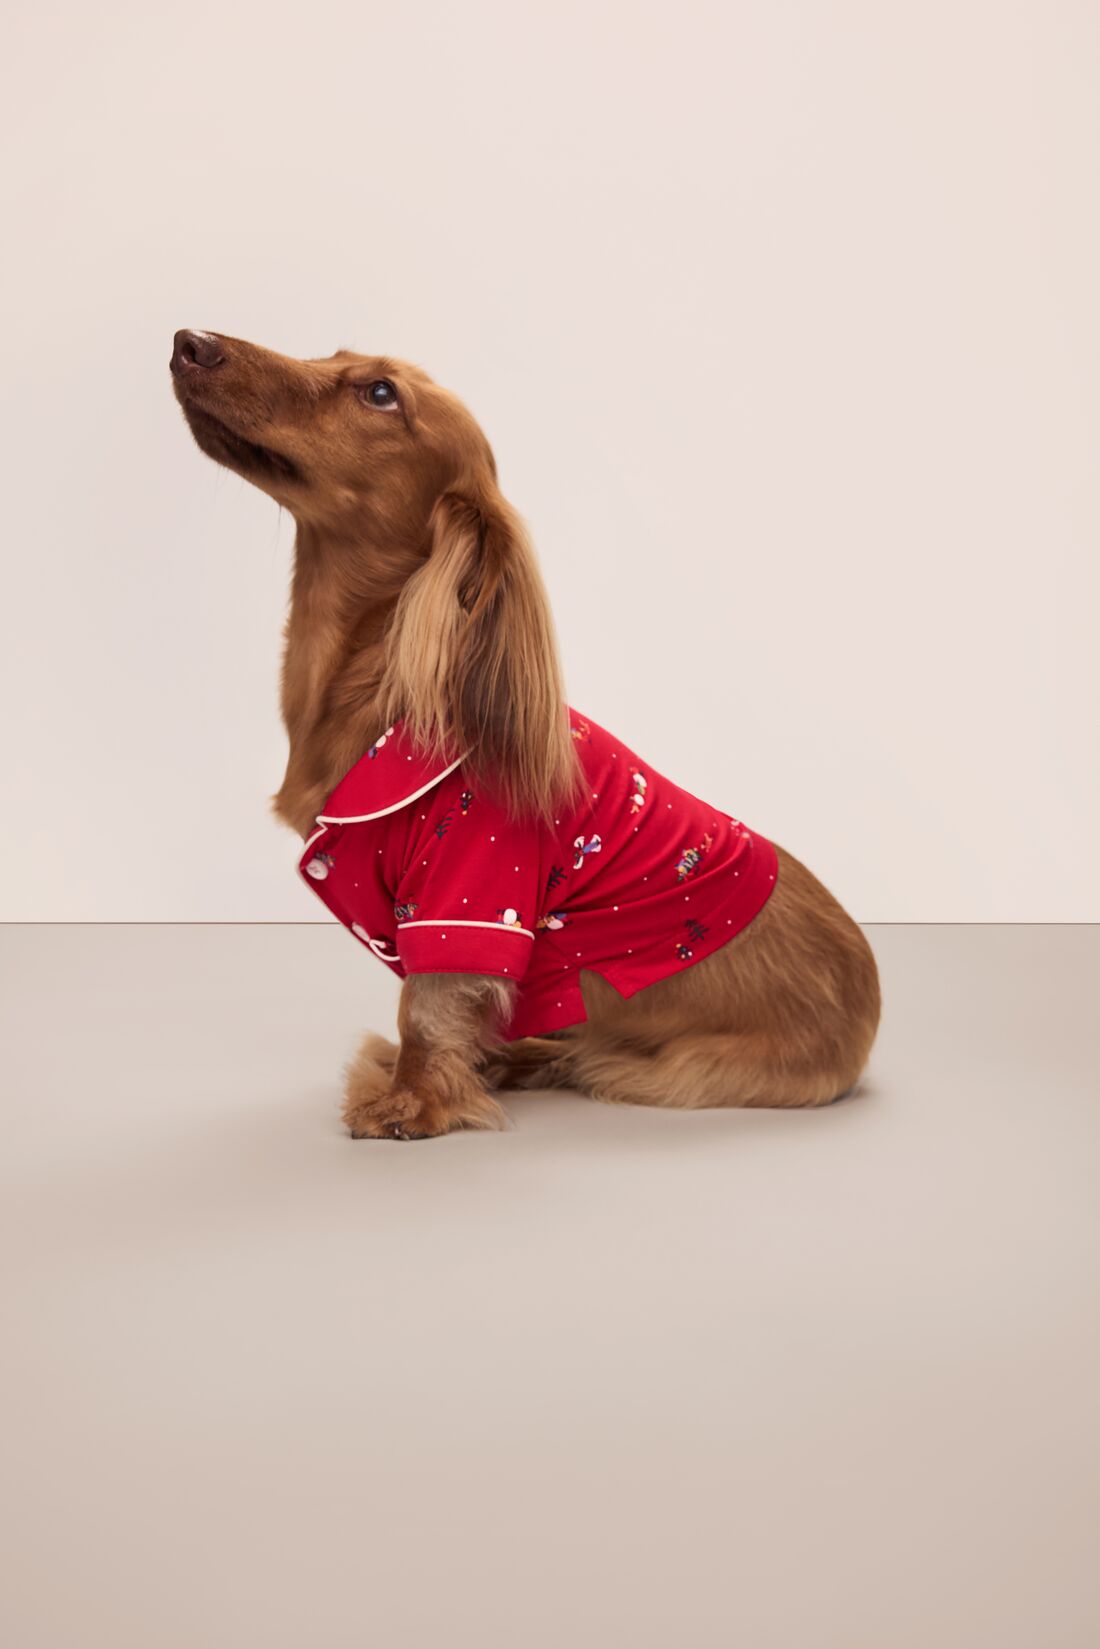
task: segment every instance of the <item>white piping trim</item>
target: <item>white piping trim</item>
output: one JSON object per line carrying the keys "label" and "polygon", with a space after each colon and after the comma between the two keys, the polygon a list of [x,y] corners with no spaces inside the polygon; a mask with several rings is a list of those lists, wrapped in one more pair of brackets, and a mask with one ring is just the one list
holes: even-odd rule
{"label": "white piping trim", "polygon": [[400,962],[399,954],[395,951],[391,954],[386,952],[383,941],[370,936],[360,922],[356,922],[340,923],[350,935],[363,943],[380,960],[387,963],[395,964]]}
{"label": "white piping trim", "polygon": [[420,920],[405,921],[398,924],[399,931],[406,928],[429,926],[439,928],[447,927],[486,928],[505,933],[517,933],[534,939],[535,935],[531,930],[509,924],[481,920],[461,919],[426,919]]}
{"label": "white piping trim", "polygon": [[389,806],[374,812],[356,816],[342,816],[320,815],[316,816],[316,822],[323,828],[333,824],[346,824],[371,821],[397,811],[419,798],[457,768],[465,759],[465,755],[460,757],[415,791]]}
{"label": "white piping trim", "polygon": [[[391,963],[401,961],[398,951],[390,954],[385,951],[383,941],[368,937],[366,942],[371,951],[378,959]],[[355,938],[360,936],[354,933]]]}

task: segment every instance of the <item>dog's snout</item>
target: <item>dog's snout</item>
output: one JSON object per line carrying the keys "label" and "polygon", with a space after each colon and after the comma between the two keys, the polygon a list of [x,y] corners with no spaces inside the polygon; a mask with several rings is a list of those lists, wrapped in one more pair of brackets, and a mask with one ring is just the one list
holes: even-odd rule
{"label": "dog's snout", "polygon": [[221,342],[215,335],[206,332],[187,329],[181,329],[175,333],[173,351],[170,362],[170,369],[177,378],[191,372],[212,369],[222,364],[225,358]]}

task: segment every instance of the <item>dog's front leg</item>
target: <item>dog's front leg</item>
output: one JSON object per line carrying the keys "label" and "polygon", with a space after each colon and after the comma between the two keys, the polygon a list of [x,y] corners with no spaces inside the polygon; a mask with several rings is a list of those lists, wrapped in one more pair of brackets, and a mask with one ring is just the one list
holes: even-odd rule
{"label": "dog's front leg", "polygon": [[354,1138],[414,1139],[434,1136],[461,1128],[503,1128],[507,1122],[506,1115],[487,1090],[477,1069],[494,1043],[497,1023],[509,1013],[514,987],[496,977],[462,974],[414,974],[403,985],[398,1016],[400,1044],[394,1064],[380,1057],[378,1040],[369,1036],[347,1073],[344,1119]]}

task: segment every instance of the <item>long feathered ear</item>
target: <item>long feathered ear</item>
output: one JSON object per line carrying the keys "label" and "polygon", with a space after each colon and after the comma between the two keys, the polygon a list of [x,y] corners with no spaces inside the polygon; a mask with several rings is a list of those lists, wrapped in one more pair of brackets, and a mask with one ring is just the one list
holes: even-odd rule
{"label": "long feathered ear", "polygon": [[516,814],[550,815],[579,786],[579,770],[570,731],[548,602],[529,542],[518,516],[495,489],[483,492],[446,492],[436,503],[430,520],[428,557],[403,588],[391,626],[383,691],[388,719],[402,717],[416,743],[433,753],[468,752],[467,764],[473,776]]}

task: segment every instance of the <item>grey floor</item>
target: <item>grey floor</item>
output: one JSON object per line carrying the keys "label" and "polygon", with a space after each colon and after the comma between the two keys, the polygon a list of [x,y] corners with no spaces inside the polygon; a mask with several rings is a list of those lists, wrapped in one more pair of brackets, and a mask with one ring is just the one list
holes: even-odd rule
{"label": "grey floor", "polygon": [[546,1094],[512,1100],[513,1131],[413,1144],[352,1144],[337,1124],[338,1070],[362,1028],[392,1029],[394,986],[336,927],[10,927],[0,931],[4,1057],[2,1189],[4,1292],[1,1641],[15,1649],[615,1649],[954,1649],[1093,1649],[1100,1641],[1100,1402],[1097,1017],[1100,929],[878,927],[870,930],[883,970],[887,1016],[863,1094],[816,1114],[661,1113]]}

